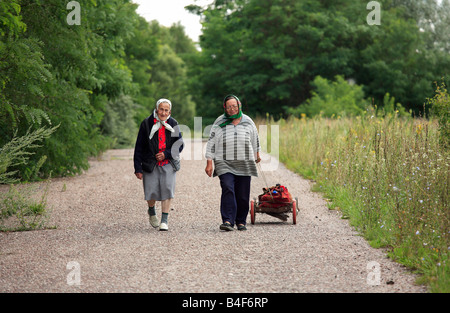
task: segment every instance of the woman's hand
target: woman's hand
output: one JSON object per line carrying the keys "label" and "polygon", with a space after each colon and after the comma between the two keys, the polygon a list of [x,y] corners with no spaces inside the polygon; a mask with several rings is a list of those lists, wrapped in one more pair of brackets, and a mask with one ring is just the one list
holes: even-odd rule
{"label": "woman's hand", "polygon": [[135,173],[135,176],[140,180],[144,179],[143,178],[143,173]]}
{"label": "woman's hand", "polygon": [[212,176],[213,170],[212,160],[207,160],[207,164],[205,170],[206,174],[210,177]]}
{"label": "woman's hand", "polygon": [[258,163],[261,161],[260,155],[258,151],[257,154],[255,162]]}
{"label": "woman's hand", "polygon": [[165,159],[165,156],[163,152],[159,152],[161,153],[157,153],[155,156],[157,161],[161,161]]}

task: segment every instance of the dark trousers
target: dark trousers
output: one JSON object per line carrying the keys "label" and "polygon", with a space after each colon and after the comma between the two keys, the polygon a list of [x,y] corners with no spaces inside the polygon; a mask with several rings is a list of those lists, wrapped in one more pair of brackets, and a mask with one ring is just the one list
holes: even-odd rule
{"label": "dark trousers", "polygon": [[221,206],[220,206],[223,223],[228,222],[232,225],[237,224],[241,224],[246,225],[246,220],[249,209],[250,188],[251,182],[251,176],[239,176],[229,173],[227,173],[219,176],[221,188],[222,188],[221,202]]}

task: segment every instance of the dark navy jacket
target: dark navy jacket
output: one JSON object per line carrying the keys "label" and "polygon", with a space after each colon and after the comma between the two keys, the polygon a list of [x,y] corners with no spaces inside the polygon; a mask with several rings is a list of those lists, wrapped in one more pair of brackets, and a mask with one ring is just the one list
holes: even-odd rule
{"label": "dark navy jacket", "polygon": [[[159,140],[157,132],[150,141],[149,136],[154,123],[154,116],[152,114],[143,121],[140,126],[135,146],[134,155],[134,163],[135,173],[152,172],[157,163],[156,155],[159,151]],[[176,172],[180,167],[179,155],[184,147],[182,136],[177,121],[171,117],[166,121],[176,132],[172,133],[167,129],[165,130],[166,140],[166,150],[164,151],[165,157],[173,167]]]}

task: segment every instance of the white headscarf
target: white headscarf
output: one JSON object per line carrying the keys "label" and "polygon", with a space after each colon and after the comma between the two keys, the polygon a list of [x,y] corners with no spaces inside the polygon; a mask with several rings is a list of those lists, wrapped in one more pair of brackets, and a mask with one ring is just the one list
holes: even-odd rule
{"label": "white headscarf", "polygon": [[170,107],[170,111],[172,107],[172,104],[170,100],[166,99],[159,99],[156,104],[156,108],[153,112],[154,117],[158,121],[153,126],[151,130],[149,138],[152,139],[152,138],[157,131],[163,126],[168,130],[173,133],[175,131],[166,121],[170,118],[170,114],[165,121],[161,121],[158,116],[157,111],[159,109],[159,105],[162,103],[168,103]]}

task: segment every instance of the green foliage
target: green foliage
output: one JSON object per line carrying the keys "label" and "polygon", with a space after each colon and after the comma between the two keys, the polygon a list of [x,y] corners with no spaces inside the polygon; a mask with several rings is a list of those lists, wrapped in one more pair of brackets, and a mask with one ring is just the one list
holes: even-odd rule
{"label": "green foliage", "polygon": [[135,125],[140,125],[141,121],[148,116],[157,100],[155,95],[157,90],[155,81],[152,76],[152,66],[157,60],[159,53],[160,41],[153,33],[148,22],[143,18],[139,16],[137,25],[134,30],[134,34],[126,42],[125,51],[126,55],[125,57],[127,65],[131,70],[133,74],[133,83],[137,85],[138,89],[133,95],[133,100],[138,105],[135,112],[134,121]]}
{"label": "green foliage", "polygon": [[376,114],[382,116],[386,116],[390,115],[391,116],[393,115],[405,117],[411,117],[410,113],[406,112],[406,110],[400,103],[396,103],[394,97],[391,97],[389,93],[386,93],[383,100],[382,106],[376,106],[377,110],[376,109]]}
{"label": "green foliage", "polygon": [[114,147],[119,148],[129,148],[136,139],[137,133],[137,126],[133,118],[134,113],[137,107],[130,96],[121,95],[117,100],[107,103],[106,113],[102,121],[102,128],[105,133],[114,140]]}
{"label": "green foliage", "polygon": [[433,113],[437,119],[439,124],[440,136],[440,142],[443,147],[448,149],[450,146],[450,96],[446,88],[445,82],[440,85],[436,85],[436,93],[434,97],[428,100],[428,105],[431,105]]}
{"label": "green foliage", "polygon": [[[195,105],[188,92],[187,85],[187,75],[186,68],[182,59],[176,55],[174,51],[167,45],[163,45],[161,48],[160,55],[157,63],[153,65],[152,76],[157,83],[156,83],[158,98],[167,98],[171,100],[172,104],[172,115],[182,123],[186,123],[193,119],[195,111]],[[153,110],[156,104],[152,103],[152,108]]]}
{"label": "green foliage", "polygon": [[[44,93],[44,84],[53,78],[44,60],[41,51],[42,43],[35,39],[23,38],[14,39],[8,38],[1,42],[0,49],[0,74],[0,99],[3,103],[0,107],[0,123],[2,126],[0,132],[0,145],[5,144],[6,141],[11,138],[15,129],[20,128],[26,130],[28,127],[28,122],[36,122],[39,127],[42,120],[50,121],[48,114],[43,111],[40,107],[25,105],[27,101],[31,102],[38,98],[42,97]],[[21,124],[21,120],[25,118],[27,121]]]}
{"label": "green foliage", "polygon": [[153,112],[157,100],[161,98],[169,98],[173,104],[172,113],[173,117],[183,124],[191,124],[195,113],[196,106],[191,96],[191,83],[188,71],[192,62],[191,60],[197,53],[192,40],[187,37],[181,25],[175,24],[169,28],[162,27],[155,21],[148,23],[141,17],[133,37],[127,41],[126,56],[128,66],[132,69],[134,82],[139,86],[139,91],[134,98],[138,106],[134,121],[138,125]]}
{"label": "green foliage", "polygon": [[26,231],[47,228],[47,222],[49,215],[49,211],[47,207],[47,198],[50,181],[48,180],[40,196],[34,185],[16,187],[12,184],[7,192],[0,194],[0,231]]}
{"label": "green foliage", "polygon": [[[283,108],[296,107],[311,97],[314,86],[312,82],[318,76],[332,81],[338,74],[345,79],[350,79],[363,88],[365,96],[381,106],[387,92],[408,110],[412,109],[417,114],[422,110],[425,99],[432,94],[432,82],[450,71],[450,55],[443,49],[448,46],[446,22],[449,14],[442,9],[448,8],[448,0],[440,6],[433,2],[423,2],[413,10],[407,4],[414,1],[381,0],[382,10],[381,26],[367,26],[367,1],[361,0],[356,1],[282,0],[231,0],[227,1],[216,1],[204,8],[193,5],[187,8],[203,17],[203,34],[200,42],[202,50],[192,75],[197,79],[197,89],[201,92],[192,96],[203,115],[214,116],[221,113],[221,100],[226,93],[237,93],[243,102],[244,110],[250,114],[264,115],[268,111],[276,117],[286,114]],[[428,23],[439,26],[440,33],[429,27],[421,27]],[[429,12],[423,16],[419,12]]]}
{"label": "green foliage", "polygon": [[0,37],[8,37],[12,36],[14,37],[26,30],[26,25],[22,22],[20,14],[21,8],[18,0],[11,0],[7,1],[0,1]]}
{"label": "green foliage", "polygon": [[312,83],[316,90],[312,91],[312,97],[306,101],[306,103],[295,108],[287,108],[287,112],[295,115],[299,117],[303,114],[310,116],[320,115],[326,117],[334,117],[346,115],[354,116],[362,114],[369,105],[368,101],[364,99],[364,93],[361,86],[349,84],[342,76],[336,76],[336,80],[332,82],[319,76],[317,76]]}
{"label": "green foliage", "polygon": [[[31,132],[30,130],[23,136],[20,137],[14,136],[12,140],[4,145],[0,150],[0,184],[9,184],[17,182],[19,180],[15,176],[18,171],[10,170],[20,166],[29,164],[29,159],[35,153],[31,151],[43,146],[38,144],[38,143],[51,136],[51,134],[55,132],[58,126],[51,128],[45,128],[43,127]],[[45,160],[43,156],[34,166],[30,171],[28,178],[37,176],[37,173]]]}
{"label": "green foliage", "polygon": [[80,173],[89,168],[88,157],[96,155],[110,147],[129,147],[134,143],[138,124],[150,114],[158,98],[165,97],[172,99],[174,106],[174,115],[187,122],[194,116],[195,104],[190,98],[186,63],[190,55],[196,51],[192,42],[188,38],[179,24],[167,29],[156,23],[148,23],[136,13],[136,5],[129,0],[80,0],[81,14],[81,25],[67,25],[67,3],[56,0],[13,0],[0,3],[0,146],[7,145],[15,140],[43,127],[60,126],[52,135],[41,142],[41,146],[29,149],[28,162],[16,163],[8,168],[10,178],[30,180],[50,176],[62,176]]}

